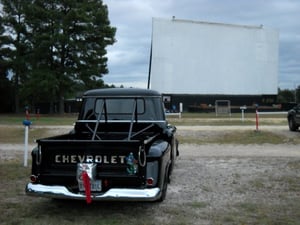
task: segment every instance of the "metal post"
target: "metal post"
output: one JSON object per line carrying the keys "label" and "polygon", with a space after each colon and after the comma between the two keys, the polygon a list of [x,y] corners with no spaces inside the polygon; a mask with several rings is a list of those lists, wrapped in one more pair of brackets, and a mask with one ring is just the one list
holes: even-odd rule
{"label": "metal post", "polygon": [[244,109],[240,110],[242,111],[242,122],[244,122]]}
{"label": "metal post", "polygon": [[24,155],[24,167],[27,167],[28,161],[28,134],[29,126],[25,126],[25,140]]}
{"label": "metal post", "polygon": [[258,131],[259,122],[259,118],[258,111],[256,108],[256,131]]}
{"label": "metal post", "polygon": [[32,123],[32,122],[26,119],[23,122],[24,127],[25,125],[25,130],[24,143],[25,141],[24,150],[24,167],[27,167],[28,157],[28,139],[29,127]]}
{"label": "metal post", "polygon": [[179,104],[179,117],[181,120],[181,115],[183,111],[183,104],[181,101]]}
{"label": "metal post", "polygon": [[244,122],[244,112],[247,108],[245,105],[240,107],[242,115],[242,119],[241,117],[242,122]]}

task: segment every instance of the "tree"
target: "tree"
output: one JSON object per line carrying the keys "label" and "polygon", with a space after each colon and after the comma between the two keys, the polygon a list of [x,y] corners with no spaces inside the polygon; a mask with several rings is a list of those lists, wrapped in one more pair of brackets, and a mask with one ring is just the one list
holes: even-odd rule
{"label": "tree", "polygon": [[295,98],[296,103],[300,103],[300,84],[295,90],[295,97],[296,99]]}
{"label": "tree", "polygon": [[[78,87],[85,87],[82,89],[87,89],[105,86],[101,76],[108,73],[106,51],[106,46],[111,45],[115,42],[114,35],[115,37],[116,28],[110,26],[107,6],[102,3],[102,0],[91,0],[87,1],[77,0],[0,0],[3,5],[3,22],[5,29],[0,33],[1,45],[6,47],[0,49],[1,53],[5,52],[5,56],[0,59],[1,66],[5,64],[7,70],[11,71],[12,77],[14,84],[16,112],[19,112],[19,107],[20,101],[33,105],[37,102],[43,101],[52,102],[59,102],[59,109],[62,114],[64,111],[64,98],[74,91]],[[21,95],[24,99],[19,99]]]}
{"label": "tree", "polygon": [[29,45],[27,37],[27,31],[25,21],[24,8],[30,1],[14,0],[0,0],[3,5],[3,10],[4,14],[2,19],[2,23],[6,28],[1,34],[2,41],[2,45],[1,49],[5,56],[2,59],[1,65],[6,67],[6,73],[9,69],[12,74],[12,78],[14,89],[14,104],[15,112],[20,112],[20,89],[27,77],[27,72],[26,57],[28,53],[29,49]]}
{"label": "tree", "polygon": [[7,50],[7,46],[6,48],[5,43],[7,43],[7,38],[8,38],[5,34],[5,30],[3,24],[3,19],[1,15],[0,16],[0,102],[1,106],[0,108],[0,112],[11,112],[12,108],[11,107],[12,95],[11,91],[12,91],[11,83],[8,78],[8,66],[6,60],[8,51]]}
{"label": "tree", "polygon": [[284,89],[284,90],[279,89],[278,91],[277,102],[282,103],[288,103],[295,102],[295,95],[293,91],[288,89]]}
{"label": "tree", "polygon": [[[26,21],[32,32],[30,38],[33,48],[31,59],[32,68],[31,73],[32,80],[28,83],[28,89],[26,93],[30,93],[30,90],[36,90],[30,94],[43,93],[46,92],[53,97],[52,101],[55,99],[59,101],[59,107],[60,113],[63,113],[64,107],[64,98],[73,87],[78,83],[83,83],[87,89],[104,86],[104,84],[101,78],[104,74],[108,73],[106,53],[106,46],[115,43],[114,37],[116,29],[110,25],[107,6],[103,4],[101,0],[92,0],[88,1],[76,0],[34,0],[26,12]],[[47,86],[47,89],[42,88]]]}

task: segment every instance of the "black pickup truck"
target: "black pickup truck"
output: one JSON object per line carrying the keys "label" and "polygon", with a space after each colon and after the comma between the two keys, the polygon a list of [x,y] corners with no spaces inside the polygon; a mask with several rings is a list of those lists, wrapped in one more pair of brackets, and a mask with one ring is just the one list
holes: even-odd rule
{"label": "black pickup truck", "polygon": [[93,201],[161,201],[165,199],[168,185],[178,151],[178,142],[176,136],[176,127],[171,125],[166,121],[161,94],[153,90],[137,89],[111,88],[113,89],[96,89],[85,92],[82,98],[82,106],[73,130],[69,133],[37,140],[37,145],[32,152],[32,173],[30,177],[31,182],[27,184],[25,190],[27,195],[34,196],[47,197],[57,199],[72,199],[85,200],[89,203]]}
{"label": "black pickup truck", "polygon": [[293,107],[293,108],[288,111],[287,120],[288,118],[288,123],[290,131],[297,131],[300,125],[300,104],[297,104],[299,105]]}

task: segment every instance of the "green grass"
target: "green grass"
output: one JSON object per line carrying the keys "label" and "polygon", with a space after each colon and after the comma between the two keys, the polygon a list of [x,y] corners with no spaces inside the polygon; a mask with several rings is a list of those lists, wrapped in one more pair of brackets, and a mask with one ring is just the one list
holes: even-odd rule
{"label": "green grass", "polygon": [[[192,125],[190,126],[199,125],[224,126],[225,125],[251,125],[255,124],[255,113],[246,113],[244,121],[241,120],[241,113],[233,113],[230,117],[222,115],[217,117],[214,113],[183,113],[181,120],[177,117],[167,117],[168,121],[175,125]],[[51,115],[46,114],[42,114],[38,117],[33,114],[29,118],[33,125],[72,125],[76,120],[78,116],[77,114]],[[259,115],[259,121],[260,125],[287,125],[286,116],[284,115]],[[7,125],[22,125],[23,120],[25,119],[25,115],[15,114],[0,114],[0,124]]]}
{"label": "green grass", "polygon": [[[72,125],[76,120],[78,116],[77,114],[54,115],[46,115],[42,114],[38,117],[32,114],[29,118],[29,119],[33,124],[34,125]],[[4,114],[0,114],[0,124],[5,125],[23,125],[23,120],[25,120],[25,115],[21,115],[9,114],[10,115]]]}
{"label": "green grass", "polygon": [[[267,143],[274,144],[280,144],[284,143],[291,144],[300,144],[300,138],[287,138],[284,136],[273,133],[269,131],[265,131],[245,130],[241,131],[233,130],[227,132],[224,134],[208,136],[201,138],[191,135],[182,136],[178,136],[180,143],[201,144],[208,144],[212,143],[217,144],[263,144]],[[0,126],[0,143],[13,143],[18,144],[24,143],[24,127],[18,127],[14,126],[8,127],[4,126]],[[29,143],[33,143],[37,139],[49,136],[48,128],[37,128],[33,127],[29,129]]]}
{"label": "green grass", "polygon": [[300,144],[300,138],[287,138],[284,136],[273,133],[269,131],[241,130],[243,131],[237,130],[233,130],[227,132],[224,134],[208,136],[203,137],[203,138],[191,135],[189,136],[180,136],[179,134],[179,139],[180,143],[201,144],[260,144],[284,144],[282,143],[291,144]]}
{"label": "green grass", "polygon": [[[300,140],[294,138],[288,139],[285,137],[277,135],[271,132],[264,131],[256,132],[252,130],[244,131],[233,131],[217,137],[214,136],[202,139],[197,137],[189,136],[179,137],[182,144],[183,143],[191,143],[200,144],[209,143],[232,144],[238,143],[243,144],[259,144],[270,143],[274,144],[287,143],[298,144]],[[247,114],[244,121],[241,121],[239,113],[234,114],[230,117],[216,117],[214,113],[184,113],[182,119],[174,117],[168,118],[169,122],[177,126],[183,125],[190,126],[200,125],[219,126],[228,126],[241,125],[239,126],[252,125],[255,127],[255,115],[251,114]],[[0,115],[0,125],[5,125],[0,127],[0,143],[20,143],[24,142],[24,128],[22,125],[23,120],[25,119],[24,115]],[[36,139],[48,136],[47,129],[38,127],[45,125],[51,126],[62,125],[71,125],[77,120],[77,115],[71,114],[67,114],[62,116],[58,116],[42,115],[38,118],[33,115],[30,118],[33,123],[32,128],[29,133],[29,142],[32,142]],[[260,119],[260,125],[288,125],[283,115],[262,115]]]}
{"label": "green grass", "polygon": [[[256,121],[254,117],[254,119],[248,118],[243,121],[239,118],[181,118],[183,119],[175,118],[167,118],[170,123],[177,126],[229,126],[240,126],[251,125],[256,126]],[[286,125],[287,127],[287,120],[284,118],[275,118],[277,119],[271,118],[260,118],[258,122],[259,122],[259,126],[262,125]]]}
{"label": "green grass", "polygon": [[[0,134],[1,132],[0,139],[0,143],[13,144],[19,144],[24,143],[25,135],[25,128],[23,127],[18,127],[14,126],[8,127],[4,126],[0,126]],[[33,144],[34,140],[44,137],[47,137],[48,135],[48,129],[46,128],[30,128],[28,134],[28,142]]]}
{"label": "green grass", "polygon": [[194,201],[196,202],[191,202],[187,204],[188,206],[196,209],[199,209],[208,207],[210,205],[206,202],[198,202]]}

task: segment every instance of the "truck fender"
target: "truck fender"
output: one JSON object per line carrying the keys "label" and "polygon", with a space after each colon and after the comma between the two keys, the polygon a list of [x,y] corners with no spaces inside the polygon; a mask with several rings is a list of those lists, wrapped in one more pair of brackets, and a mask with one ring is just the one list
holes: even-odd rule
{"label": "truck fender", "polygon": [[166,141],[162,140],[158,140],[156,141],[151,145],[149,149],[148,156],[153,157],[160,157],[167,151],[169,147],[169,143]]}

